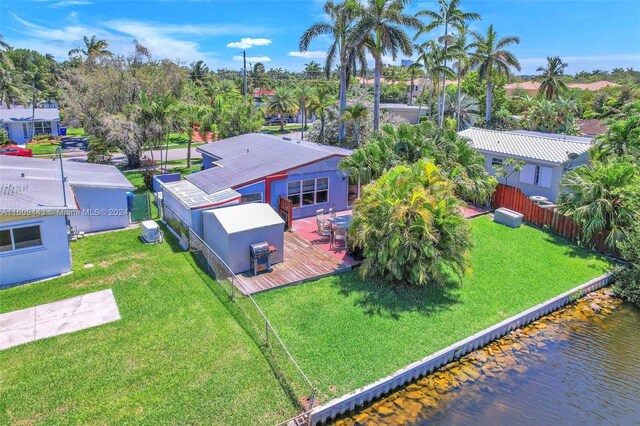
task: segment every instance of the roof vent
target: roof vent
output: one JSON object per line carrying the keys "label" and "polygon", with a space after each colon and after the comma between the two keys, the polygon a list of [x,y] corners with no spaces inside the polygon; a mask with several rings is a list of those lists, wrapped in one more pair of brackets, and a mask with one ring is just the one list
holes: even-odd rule
{"label": "roof vent", "polygon": [[249,153],[249,148],[247,148],[246,152]]}
{"label": "roof vent", "polygon": [[21,173],[21,177],[24,178],[25,177],[25,173]]}
{"label": "roof vent", "polygon": [[578,158],[579,156],[579,154],[573,152],[569,152],[568,151],[567,156],[570,160],[574,160]]}

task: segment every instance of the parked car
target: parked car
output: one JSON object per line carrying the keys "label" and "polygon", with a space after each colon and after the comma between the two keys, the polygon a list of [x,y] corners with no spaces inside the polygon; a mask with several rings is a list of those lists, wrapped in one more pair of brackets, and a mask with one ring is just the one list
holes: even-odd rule
{"label": "parked car", "polygon": [[32,150],[20,147],[16,145],[8,145],[0,148],[0,155],[18,156],[27,157],[33,157]]}
{"label": "parked car", "polygon": [[[266,120],[266,125],[279,125],[281,124],[281,120],[280,117],[271,117]],[[283,117],[282,121],[285,124],[291,123],[291,119],[287,117]]]}

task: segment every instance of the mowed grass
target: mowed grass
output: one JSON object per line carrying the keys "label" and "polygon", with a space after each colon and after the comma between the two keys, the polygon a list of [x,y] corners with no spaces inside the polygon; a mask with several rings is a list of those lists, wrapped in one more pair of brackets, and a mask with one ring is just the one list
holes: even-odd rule
{"label": "mowed grass", "polygon": [[47,155],[54,154],[61,143],[57,142],[50,142],[52,143],[46,142],[39,143],[28,143],[25,147],[32,150],[32,155]]}
{"label": "mowed grass", "polygon": [[463,285],[445,289],[422,289],[395,287],[368,279],[362,280],[358,272],[329,277],[315,282],[257,294],[255,298],[279,333],[302,368],[327,397],[339,395],[386,376],[413,362],[604,273],[611,266],[605,259],[580,249],[546,233],[528,226],[515,229],[493,223],[487,216],[472,220],[474,245],[471,255],[472,274],[466,277]]}
{"label": "mowed grass", "polygon": [[[0,291],[0,311],[6,312],[108,288],[113,290],[122,319],[112,323],[11,348],[0,352],[0,424],[274,424],[295,414],[296,408],[281,386],[262,352],[228,309],[227,300],[216,298],[215,283],[197,267],[190,253],[177,252],[172,237],[164,233],[173,244],[145,245],[138,240],[139,229],[86,237],[73,244],[73,274],[52,280]],[[94,268],[84,269],[86,263],[94,263]]]}

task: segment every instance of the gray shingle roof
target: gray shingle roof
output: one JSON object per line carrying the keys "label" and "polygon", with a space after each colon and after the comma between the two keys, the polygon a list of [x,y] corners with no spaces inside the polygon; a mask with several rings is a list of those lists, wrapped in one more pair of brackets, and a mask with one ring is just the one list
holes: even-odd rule
{"label": "gray shingle roof", "polygon": [[219,166],[189,175],[185,178],[210,195],[227,188],[235,188],[264,177],[334,156],[348,156],[352,151],[343,148],[321,145],[303,141],[293,140],[286,140],[280,137],[256,133],[252,133],[226,139],[199,147],[198,150],[215,158],[215,163]]}
{"label": "gray shingle roof", "polygon": [[[119,189],[134,190],[133,186],[119,170],[115,166],[72,161],[64,161],[63,165],[64,169],[64,173],[69,183],[73,186],[110,188]],[[55,161],[49,160],[23,157],[5,156],[0,156],[0,168],[3,178],[10,170],[18,176],[23,173],[29,178],[48,179],[59,180],[60,176],[60,165],[57,159]]]}
{"label": "gray shingle roof", "polygon": [[526,160],[534,160],[548,163],[561,164],[569,161],[568,154],[574,153],[579,155],[589,151],[590,145],[583,142],[577,142],[562,139],[562,135],[558,135],[558,138],[544,137],[505,131],[498,131],[475,128],[470,128],[459,132],[459,135],[470,139],[473,146],[481,152],[495,153]]}
{"label": "gray shingle roof", "polygon": [[[0,109],[0,121],[11,122],[30,122],[32,118],[32,110],[29,108],[13,108],[9,109]],[[60,119],[58,109],[50,108],[37,108],[34,110],[34,114],[35,121],[54,121]]]}

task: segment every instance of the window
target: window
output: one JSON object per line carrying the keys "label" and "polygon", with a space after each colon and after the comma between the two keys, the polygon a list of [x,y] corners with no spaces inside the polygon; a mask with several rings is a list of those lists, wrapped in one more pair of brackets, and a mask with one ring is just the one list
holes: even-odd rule
{"label": "window", "polygon": [[312,179],[308,179],[300,181],[296,181],[288,182],[287,191],[288,198],[291,202],[293,207],[305,206],[324,203],[328,202],[328,180],[327,176],[322,178]]}
{"label": "window", "polygon": [[36,122],[34,123],[35,133],[36,135],[43,134],[51,134],[52,132],[52,123],[49,121],[44,121],[40,122]]}
{"label": "window", "polygon": [[492,158],[491,162],[492,168],[499,167],[503,165],[503,159],[501,158]]}
{"label": "window", "polygon": [[550,188],[553,174],[553,169],[549,167],[531,164],[525,164],[520,172],[520,182],[531,185],[538,186],[545,188]]}
{"label": "window", "polygon": [[2,230],[0,232],[0,252],[9,251],[43,245],[42,244],[40,226],[36,225],[37,226],[32,226]]}
{"label": "window", "polygon": [[241,198],[241,204],[248,203],[261,203],[262,201],[262,194],[263,193],[259,192],[258,193],[254,193],[242,195]]}

